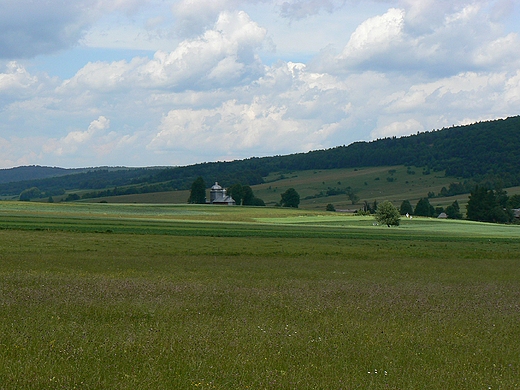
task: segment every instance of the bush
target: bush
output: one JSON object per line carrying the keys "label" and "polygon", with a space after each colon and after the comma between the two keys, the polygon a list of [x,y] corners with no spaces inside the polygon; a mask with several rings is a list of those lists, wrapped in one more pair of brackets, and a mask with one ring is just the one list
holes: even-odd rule
{"label": "bush", "polygon": [[290,188],[284,192],[281,196],[281,206],[284,207],[289,207],[298,208],[300,201],[300,196],[297,191],[293,188]]}
{"label": "bush", "polygon": [[30,199],[39,198],[40,198],[41,194],[41,191],[36,187],[32,187],[21,192],[19,196],[19,200],[22,201],[30,201]]}
{"label": "bush", "polygon": [[329,203],[328,205],[327,203],[326,210],[327,211],[335,212],[336,210],[334,206],[334,205]]}
{"label": "bush", "polygon": [[381,224],[387,225],[388,227],[393,226],[399,226],[400,222],[400,215],[399,211],[390,201],[385,201],[378,205],[376,216],[376,221]]}

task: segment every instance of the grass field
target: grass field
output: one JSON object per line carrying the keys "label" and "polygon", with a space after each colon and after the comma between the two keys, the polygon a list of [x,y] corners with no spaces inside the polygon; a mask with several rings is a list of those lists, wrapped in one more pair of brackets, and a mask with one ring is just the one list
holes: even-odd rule
{"label": "grass field", "polygon": [[331,213],[271,208],[94,204],[47,204],[0,202],[0,389],[447,389],[520,389],[520,227],[414,218],[393,229],[373,225],[373,218]]}

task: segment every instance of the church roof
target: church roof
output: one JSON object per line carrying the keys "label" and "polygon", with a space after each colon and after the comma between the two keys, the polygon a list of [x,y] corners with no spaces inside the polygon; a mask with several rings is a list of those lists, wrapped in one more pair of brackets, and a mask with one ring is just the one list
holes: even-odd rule
{"label": "church roof", "polygon": [[215,183],[211,188],[211,190],[222,190],[222,187],[217,183],[219,182],[215,182]]}

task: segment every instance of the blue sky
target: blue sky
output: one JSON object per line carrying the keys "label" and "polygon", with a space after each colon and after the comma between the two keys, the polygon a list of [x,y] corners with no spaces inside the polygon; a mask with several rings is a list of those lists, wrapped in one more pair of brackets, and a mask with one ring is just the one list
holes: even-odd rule
{"label": "blue sky", "polygon": [[193,0],[89,0],[63,1],[1,0],[0,5],[0,168],[31,164],[70,167],[112,165],[141,166],[186,165],[191,163],[303,152],[389,136],[400,136],[439,128],[520,114],[520,4],[515,0]]}

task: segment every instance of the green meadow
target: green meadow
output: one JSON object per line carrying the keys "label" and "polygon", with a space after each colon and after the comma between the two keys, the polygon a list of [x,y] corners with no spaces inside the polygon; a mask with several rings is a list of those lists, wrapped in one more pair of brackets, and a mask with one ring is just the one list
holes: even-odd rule
{"label": "green meadow", "polygon": [[401,226],[390,228],[374,225],[374,218],[296,209],[172,205],[0,202],[0,389],[520,389],[520,226],[415,218],[402,220]]}

